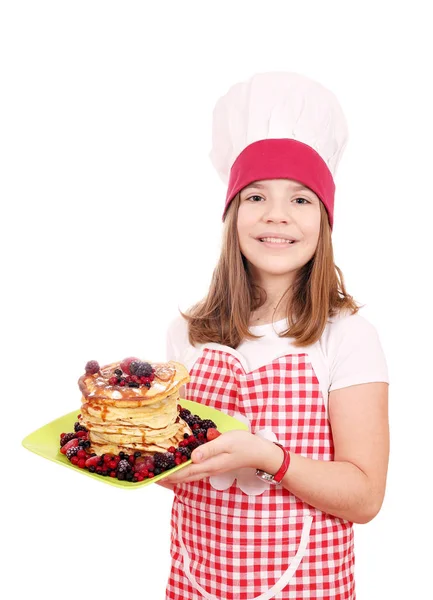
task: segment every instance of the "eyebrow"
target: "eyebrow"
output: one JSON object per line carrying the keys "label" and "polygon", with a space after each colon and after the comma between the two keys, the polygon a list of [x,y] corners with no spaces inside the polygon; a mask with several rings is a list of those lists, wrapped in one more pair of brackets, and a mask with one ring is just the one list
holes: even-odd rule
{"label": "eyebrow", "polygon": [[[242,189],[246,190],[250,188],[262,189],[266,189],[266,186],[262,184],[258,183],[251,183],[244,188]],[[298,183],[293,186],[293,190],[296,191],[304,190],[308,192],[308,191],[312,191],[310,189],[305,186],[301,184]]]}

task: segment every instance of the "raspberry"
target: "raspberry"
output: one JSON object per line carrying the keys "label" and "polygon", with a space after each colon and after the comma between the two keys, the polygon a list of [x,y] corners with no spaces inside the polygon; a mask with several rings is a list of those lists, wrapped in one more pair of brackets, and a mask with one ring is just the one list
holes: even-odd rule
{"label": "raspberry", "polygon": [[77,465],[80,459],[75,455],[76,456],[72,456],[71,461],[71,462],[73,465]]}
{"label": "raspberry", "polygon": [[201,445],[199,441],[196,439],[188,441],[188,445],[187,445],[190,450],[194,450],[196,448],[200,445]]}
{"label": "raspberry", "polygon": [[[84,450],[80,449],[78,449],[77,455],[79,459],[83,459],[81,458],[87,459],[88,455]],[[77,448],[79,448],[78,446]]]}
{"label": "raspberry", "polygon": [[67,443],[74,438],[75,438],[75,433],[71,432],[72,433],[67,433],[61,438],[60,445],[62,447]]}
{"label": "raspberry", "polygon": [[77,438],[84,439],[84,440],[88,439],[88,431],[84,428],[81,430],[76,432],[75,437]]}
{"label": "raspberry", "polygon": [[216,424],[211,420],[209,419],[204,419],[206,420],[202,420],[200,424],[200,427],[207,430],[207,429],[212,428],[217,428]]}
{"label": "raspberry", "polygon": [[86,459],[82,458],[78,460],[77,466],[80,468],[85,468]]}
{"label": "raspberry", "polygon": [[135,462],[134,468],[136,473],[144,471],[149,471],[147,472],[153,471],[154,467],[154,460],[152,456],[150,455],[146,455],[144,456],[138,457]]}
{"label": "raspberry", "polygon": [[66,452],[66,456],[70,461],[73,456],[77,455],[79,451],[79,447],[77,446],[69,448]]}
{"label": "raspberry", "polygon": [[172,453],[168,452],[164,453],[154,453],[154,461],[155,469],[154,468],[155,475],[158,468],[161,472],[173,468],[175,465],[175,461]]}
{"label": "raspberry", "polygon": [[101,457],[96,455],[92,457],[89,457],[86,461],[85,466],[90,469],[89,470],[96,467],[101,459]]}
{"label": "raspberry", "polygon": [[85,368],[86,374],[96,374],[100,369],[100,367],[97,361],[93,360],[86,362]]}
{"label": "raspberry", "polygon": [[112,385],[116,385],[117,383],[117,377],[113,376],[109,378],[109,383]]}

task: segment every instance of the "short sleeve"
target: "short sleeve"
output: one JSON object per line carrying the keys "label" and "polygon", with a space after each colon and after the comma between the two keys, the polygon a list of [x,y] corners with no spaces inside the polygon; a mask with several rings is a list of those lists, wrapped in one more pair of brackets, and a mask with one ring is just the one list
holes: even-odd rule
{"label": "short sleeve", "polygon": [[342,317],[334,322],[330,327],[328,343],[328,355],[330,370],[330,380],[329,391],[360,384],[376,382],[384,382],[389,383],[388,368],[380,340],[375,327],[362,316],[357,314]]}

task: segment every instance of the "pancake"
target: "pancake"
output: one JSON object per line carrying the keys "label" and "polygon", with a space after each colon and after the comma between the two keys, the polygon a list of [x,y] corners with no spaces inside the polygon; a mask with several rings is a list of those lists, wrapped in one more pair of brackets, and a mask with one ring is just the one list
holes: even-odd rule
{"label": "pancake", "polygon": [[[177,447],[184,438],[184,434],[192,435],[191,428],[179,417],[179,388],[190,380],[188,371],[182,364],[172,361],[166,363],[135,360],[130,372],[128,362],[115,362],[100,368],[95,372],[86,372],[77,382],[82,393],[81,410],[78,422],[89,431],[90,452],[99,455],[106,453],[117,454],[122,451],[128,454],[138,451],[146,453],[164,452],[172,446]],[[149,377],[139,377],[132,373],[140,371],[136,364],[141,365],[142,372],[150,373]]]}

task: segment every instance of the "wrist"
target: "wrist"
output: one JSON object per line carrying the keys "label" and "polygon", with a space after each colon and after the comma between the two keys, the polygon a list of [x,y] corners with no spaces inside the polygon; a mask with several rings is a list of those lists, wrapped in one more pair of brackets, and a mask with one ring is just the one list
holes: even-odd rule
{"label": "wrist", "polygon": [[262,444],[260,448],[260,454],[256,464],[255,468],[270,474],[275,474],[280,468],[285,456],[284,451],[274,443],[268,440],[261,438]]}

